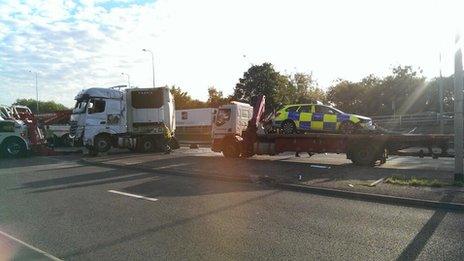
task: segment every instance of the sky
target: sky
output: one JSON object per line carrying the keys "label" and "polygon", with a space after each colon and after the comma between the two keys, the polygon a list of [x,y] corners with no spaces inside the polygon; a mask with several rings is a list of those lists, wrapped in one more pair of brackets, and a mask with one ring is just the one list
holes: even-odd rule
{"label": "sky", "polygon": [[52,100],[72,107],[74,96],[82,89],[96,86],[107,87],[127,83],[129,74],[131,86],[152,87],[152,66],[150,53],[141,51],[145,48],[153,51],[156,86],[175,85],[188,92],[193,98],[207,100],[207,87],[213,86],[227,94],[231,94],[235,85],[246,70],[252,65],[270,62],[282,73],[291,74],[297,72],[312,73],[321,88],[326,89],[338,78],[356,81],[370,74],[381,76],[389,73],[392,67],[399,65],[411,65],[422,70],[428,79],[438,76],[441,68],[445,76],[453,73],[454,36],[461,31],[464,24],[464,1],[448,0],[300,0],[180,0],[134,1],[128,0],[34,1],[0,0],[0,104],[10,104],[18,98],[35,98],[35,72],[38,76],[39,100]]}

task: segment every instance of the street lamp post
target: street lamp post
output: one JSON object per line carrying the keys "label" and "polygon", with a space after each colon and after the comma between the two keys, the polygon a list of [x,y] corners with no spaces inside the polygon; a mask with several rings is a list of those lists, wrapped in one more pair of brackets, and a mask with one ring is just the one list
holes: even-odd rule
{"label": "street lamp post", "polygon": [[29,70],[29,72],[35,74],[35,80],[36,96],[36,109],[38,115],[39,112],[39,104],[38,87],[38,73],[36,72],[32,72],[34,71]]}
{"label": "street lamp post", "polygon": [[155,75],[154,60],[154,55],[152,51],[148,49],[144,49],[146,48],[142,49],[142,51],[147,52],[149,52],[151,54],[152,62],[152,71],[153,83],[153,87],[155,87]]}
{"label": "street lamp post", "polygon": [[126,73],[122,72],[124,73],[121,73],[121,75],[126,75],[127,77],[128,84],[128,88],[131,88],[130,81],[130,75]]}
{"label": "street lamp post", "polygon": [[463,75],[462,52],[458,35],[456,38],[457,50],[455,54],[455,62],[454,85],[454,92],[455,96],[454,109],[455,113],[454,122],[455,127],[454,140],[455,162],[455,175],[454,177],[455,181],[464,181],[463,166],[463,130],[464,126],[463,121]]}

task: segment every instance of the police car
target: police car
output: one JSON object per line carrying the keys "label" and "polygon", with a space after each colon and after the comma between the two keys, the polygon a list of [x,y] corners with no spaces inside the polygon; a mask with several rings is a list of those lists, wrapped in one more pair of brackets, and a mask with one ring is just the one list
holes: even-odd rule
{"label": "police car", "polygon": [[292,105],[287,105],[278,110],[272,120],[273,127],[278,129],[285,134],[290,134],[300,132],[330,132],[353,133],[361,129],[366,129],[371,130],[375,129],[371,118],[363,116],[345,113],[337,109],[330,106],[319,104],[294,104]]}

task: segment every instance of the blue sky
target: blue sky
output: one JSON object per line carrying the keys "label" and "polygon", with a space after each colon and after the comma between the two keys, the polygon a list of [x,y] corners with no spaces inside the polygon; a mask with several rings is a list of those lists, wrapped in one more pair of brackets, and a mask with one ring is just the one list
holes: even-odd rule
{"label": "blue sky", "polygon": [[[129,73],[132,85],[149,88],[152,80],[150,55],[140,50],[146,47],[155,53],[156,86],[176,85],[186,90],[195,98],[206,99],[208,86],[214,86],[229,95],[242,73],[252,64],[270,62],[283,73],[312,72],[322,88],[327,88],[338,78],[357,80],[371,73],[384,76],[395,65],[411,65],[422,68],[427,78],[436,77],[441,67],[446,75],[452,73],[453,35],[462,29],[455,26],[464,25],[464,18],[460,13],[464,8],[462,1],[414,0],[409,1],[391,0],[354,0],[350,1],[336,0],[315,1],[293,0],[238,0],[232,1],[210,0],[107,1],[103,0],[61,1],[0,1],[0,103],[9,104],[18,98],[33,98],[35,94],[33,75],[29,70],[38,72],[39,94],[41,100],[54,100],[69,106],[73,104],[73,97],[79,90],[92,86],[110,86],[126,83],[127,77],[120,73]],[[440,52],[444,55],[442,64],[437,60]]]}

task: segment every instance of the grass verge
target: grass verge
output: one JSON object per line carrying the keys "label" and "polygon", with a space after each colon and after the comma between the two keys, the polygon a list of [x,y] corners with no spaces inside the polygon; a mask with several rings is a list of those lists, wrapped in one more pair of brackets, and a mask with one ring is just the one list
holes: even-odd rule
{"label": "grass verge", "polygon": [[391,176],[386,179],[385,182],[390,184],[408,186],[420,186],[437,187],[441,187],[449,184],[441,182],[435,179],[431,180],[431,179],[412,177],[396,176]]}

